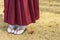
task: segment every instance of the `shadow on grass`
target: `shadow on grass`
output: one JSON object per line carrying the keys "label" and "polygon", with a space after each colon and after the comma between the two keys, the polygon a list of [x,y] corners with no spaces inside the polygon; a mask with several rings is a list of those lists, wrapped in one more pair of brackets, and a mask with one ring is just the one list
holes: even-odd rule
{"label": "shadow on grass", "polygon": [[0,30],[5,31],[7,31],[8,24],[6,23],[4,23],[3,15],[1,13],[0,16]]}

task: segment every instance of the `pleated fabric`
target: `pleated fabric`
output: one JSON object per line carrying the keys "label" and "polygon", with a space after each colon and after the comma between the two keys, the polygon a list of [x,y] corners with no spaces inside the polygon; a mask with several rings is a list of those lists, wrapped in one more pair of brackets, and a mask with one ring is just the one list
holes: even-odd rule
{"label": "pleated fabric", "polygon": [[31,23],[35,23],[38,18],[39,20],[39,0],[4,0],[4,22],[5,22],[11,25],[17,24],[18,25],[27,25]]}

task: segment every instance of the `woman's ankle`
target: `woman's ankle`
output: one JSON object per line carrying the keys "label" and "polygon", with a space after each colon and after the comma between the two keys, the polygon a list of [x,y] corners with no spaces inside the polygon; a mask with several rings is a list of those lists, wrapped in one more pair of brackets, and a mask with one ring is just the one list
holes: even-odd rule
{"label": "woman's ankle", "polygon": [[9,27],[14,28],[16,26],[14,25],[9,25]]}

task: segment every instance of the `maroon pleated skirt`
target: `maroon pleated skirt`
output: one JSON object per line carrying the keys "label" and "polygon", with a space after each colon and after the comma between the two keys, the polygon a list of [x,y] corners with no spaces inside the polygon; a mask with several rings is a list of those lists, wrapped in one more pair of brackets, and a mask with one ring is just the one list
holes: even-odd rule
{"label": "maroon pleated skirt", "polygon": [[38,18],[39,20],[39,0],[4,0],[4,22],[5,22],[12,25],[16,24],[19,25],[27,25],[31,23],[35,23]]}

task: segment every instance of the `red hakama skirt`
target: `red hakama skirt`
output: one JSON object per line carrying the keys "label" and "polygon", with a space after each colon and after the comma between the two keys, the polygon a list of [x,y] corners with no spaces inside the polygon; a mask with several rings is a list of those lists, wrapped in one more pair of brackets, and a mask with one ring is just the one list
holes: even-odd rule
{"label": "red hakama skirt", "polygon": [[4,0],[4,22],[5,22],[12,25],[16,24],[19,25],[27,25],[31,23],[35,23],[38,18],[39,20],[39,0]]}

